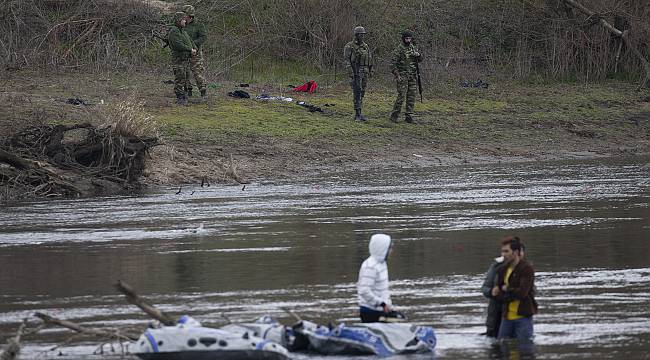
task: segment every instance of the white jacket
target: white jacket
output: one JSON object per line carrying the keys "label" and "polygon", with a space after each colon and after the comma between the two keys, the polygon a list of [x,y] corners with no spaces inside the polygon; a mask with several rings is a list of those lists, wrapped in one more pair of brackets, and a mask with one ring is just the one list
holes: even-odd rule
{"label": "white jacket", "polygon": [[371,237],[369,245],[370,256],[363,263],[360,268],[357,289],[359,305],[368,308],[379,311],[383,311],[381,303],[392,305],[390,297],[388,272],[386,260],[391,244],[391,240],[390,236],[383,234],[376,234]]}

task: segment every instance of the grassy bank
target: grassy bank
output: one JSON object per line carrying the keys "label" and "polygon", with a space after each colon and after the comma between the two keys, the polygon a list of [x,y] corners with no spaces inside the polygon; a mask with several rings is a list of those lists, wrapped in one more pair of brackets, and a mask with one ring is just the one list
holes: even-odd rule
{"label": "grassy bank", "polygon": [[[623,82],[610,82],[586,85],[560,83],[546,84],[492,83],[489,88],[463,88],[456,84],[441,85],[426,91],[424,103],[416,103],[416,114],[421,124],[391,123],[387,117],[394,99],[393,89],[372,85],[365,101],[367,123],[355,123],[352,119],[351,91],[344,83],[321,87],[315,95],[294,94],[286,85],[253,84],[245,89],[254,97],[262,93],[292,97],[292,102],[230,98],[225,93],[238,88],[233,83],[212,83],[209,100],[182,107],[173,104],[172,85],[162,83],[169,78],[158,75],[78,74],[37,76],[33,74],[18,72],[6,79],[0,98],[1,132],[6,136],[23,126],[36,123],[73,123],[93,119],[97,109],[125,100],[146,102],[145,108],[158,123],[159,132],[165,143],[154,151],[148,178],[152,181],[163,183],[190,182],[205,177],[229,182],[227,174],[234,167],[247,178],[270,178],[335,167],[391,165],[427,165],[459,163],[647,154],[650,149],[650,106],[648,94],[635,92],[635,85]],[[311,112],[297,104],[299,100],[320,107],[323,112]],[[89,106],[66,104],[68,98],[82,98]]]}

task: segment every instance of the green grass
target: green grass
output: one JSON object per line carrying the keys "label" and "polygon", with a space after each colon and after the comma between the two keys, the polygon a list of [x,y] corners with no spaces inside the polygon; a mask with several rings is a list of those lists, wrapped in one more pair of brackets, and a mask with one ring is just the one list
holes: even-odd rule
{"label": "green grass", "polygon": [[[156,117],[165,127],[166,135],[199,138],[203,141],[226,142],[239,138],[267,138],[290,142],[311,143],[325,141],[343,146],[370,144],[386,145],[397,142],[424,143],[431,141],[470,141],[488,138],[504,138],[504,132],[511,132],[511,136],[524,136],[531,139],[548,137],[549,132],[564,131],[565,126],[577,126],[597,130],[602,127],[616,128],[607,131],[625,131],[611,120],[624,118],[639,99],[629,95],[629,85],[620,83],[585,86],[561,84],[539,86],[508,85],[493,89],[456,89],[452,91],[428,94],[426,102],[416,102],[416,115],[423,124],[415,126],[403,122],[395,124],[389,122],[388,118],[395,96],[389,89],[371,88],[365,99],[365,113],[369,120],[365,123],[353,122],[353,109],[350,91],[345,87],[322,89],[318,94],[297,96],[296,100],[303,100],[321,107],[325,113],[311,113],[294,103],[218,97],[206,104],[161,109]],[[289,92],[284,96],[295,96]]]}

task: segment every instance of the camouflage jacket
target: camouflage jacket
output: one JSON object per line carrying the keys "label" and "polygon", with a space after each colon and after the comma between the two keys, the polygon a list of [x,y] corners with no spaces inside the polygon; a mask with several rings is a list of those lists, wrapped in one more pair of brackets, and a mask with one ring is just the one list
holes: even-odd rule
{"label": "camouflage jacket", "polygon": [[200,50],[206,39],[207,35],[206,29],[203,23],[199,22],[195,19],[190,23],[188,23],[184,30],[188,35],[194,44],[196,49]]}
{"label": "camouflage jacket", "polygon": [[402,74],[415,74],[416,70],[416,62],[420,62],[422,58],[421,55],[417,57],[413,54],[419,53],[415,45],[411,43],[412,44],[407,45],[401,42],[394,51],[391,59],[390,69],[393,74],[397,73]]}
{"label": "camouflage jacket", "polygon": [[364,42],[360,44],[353,40],[345,45],[344,52],[344,60],[346,65],[346,69],[350,72],[359,67],[364,68],[364,71],[368,72],[372,65],[372,61],[371,54],[368,44]]}
{"label": "camouflage jacket", "polygon": [[169,46],[172,52],[172,59],[181,60],[185,60],[191,58],[191,52],[194,47],[192,40],[189,37],[185,30],[174,25],[170,30],[167,36]]}

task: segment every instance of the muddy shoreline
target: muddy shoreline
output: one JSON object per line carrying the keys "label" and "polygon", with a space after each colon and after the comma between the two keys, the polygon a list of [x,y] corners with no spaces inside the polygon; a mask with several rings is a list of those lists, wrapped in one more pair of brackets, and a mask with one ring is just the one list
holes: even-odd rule
{"label": "muddy shoreline", "polygon": [[[96,124],[106,120],[101,114],[116,112],[115,104],[136,103],[144,110],[142,116],[155,130],[145,134],[159,138],[160,144],[150,150],[143,175],[137,182],[146,188],[164,185],[197,184],[204,182],[230,184],[291,179],[318,173],[392,167],[417,167],[643,156],[650,154],[650,96],[644,92],[635,92],[633,84],[622,82],[538,85],[493,82],[489,90],[459,88],[457,84],[440,84],[429,88],[425,102],[415,104],[419,125],[391,124],[387,117],[395,97],[390,88],[377,84],[367,96],[367,123],[354,123],[349,88],[343,83],[322,87],[313,95],[293,93],[285,87],[267,84],[252,84],[246,90],[254,97],[261,94],[291,96],[295,102],[283,103],[227,97],[227,92],[237,88],[235,83],[214,81],[207,102],[194,98],[190,106],[180,107],[173,104],[173,91],[164,74],[84,74],[68,73],[48,74],[20,71],[8,73],[0,94],[0,137],[5,138],[26,127],[47,124],[73,125],[88,122]],[[322,112],[311,113],[296,104],[300,100],[323,108]],[[84,104],[70,103],[69,99],[82,99]]]}

